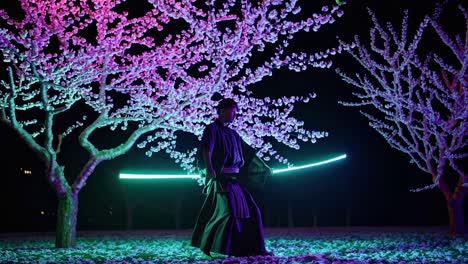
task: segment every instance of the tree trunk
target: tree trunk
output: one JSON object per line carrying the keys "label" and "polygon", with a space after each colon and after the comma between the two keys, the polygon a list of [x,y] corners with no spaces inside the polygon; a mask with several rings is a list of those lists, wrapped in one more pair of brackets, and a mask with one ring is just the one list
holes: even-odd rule
{"label": "tree trunk", "polygon": [[176,230],[180,230],[182,227],[182,197],[179,196],[176,200],[175,203],[174,214],[175,228]]}
{"label": "tree trunk", "polygon": [[457,235],[464,235],[465,231],[464,220],[464,212],[462,204],[462,201],[457,201],[459,200],[452,199],[447,202],[449,219],[449,231],[450,235],[454,236]]}
{"label": "tree trunk", "polygon": [[76,246],[76,230],[78,207],[78,195],[73,195],[69,192],[66,192],[64,196],[59,197],[58,205],[56,233],[56,242],[55,244],[56,248],[72,248]]}
{"label": "tree trunk", "polygon": [[288,227],[294,227],[293,212],[293,210],[292,205],[290,200],[288,200]]}
{"label": "tree trunk", "polygon": [[[442,179],[439,180],[439,184],[438,186],[441,191],[446,199],[448,211],[449,221],[449,234],[453,236],[460,235],[464,235],[465,233],[464,218],[463,201],[468,188],[463,186],[464,181],[464,177],[460,177],[457,185],[455,188],[454,192],[450,192],[448,184]],[[435,176],[433,176],[433,180],[435,180]]]}
{"label": "tree trunk", "polygon": [[319,210],[315,209],[313,211],[313,227],[317,227],[318,225],[318,211]]}
{"label": "tree trunk", "polygon": [[351,221],[352,211],[351,207],[347,207],[346,212],[345,223],[346,227],[350,227],[351,225]]}
{"label": "tree trunk", "polygon": [[125,214],[126,220],[125,225],[126,230],[132,230],[133,228],[133,205],[129,197],[129,193],[128,186],[127,184],[124,184],[123,191],[123,197],[125,210]]}
{"label": "tree trunk", "polygon": [[126,230],[132,230],[133,228],[133,208],[131,204],[129,205],[127,202],[126,207]]}
{"label": "tree trunk", "polygon": [[265,210],[265,217],[263,218],[264,224],[265,227],[269,227],[273,226],[271,224],[271,210],[269,206],[266,206],[264,212]]}

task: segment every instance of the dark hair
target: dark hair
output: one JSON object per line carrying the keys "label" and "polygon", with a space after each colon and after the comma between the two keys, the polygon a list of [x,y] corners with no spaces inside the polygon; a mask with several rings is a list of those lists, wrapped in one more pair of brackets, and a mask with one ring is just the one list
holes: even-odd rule
{"label": "dark hair", "polygon": [[217,110],[218,111],[222,109],[229,108],[234,108],[232,107],[238,108],[238,106],[236,102],[231,98],[223,98],[218,104],[216,108]]}

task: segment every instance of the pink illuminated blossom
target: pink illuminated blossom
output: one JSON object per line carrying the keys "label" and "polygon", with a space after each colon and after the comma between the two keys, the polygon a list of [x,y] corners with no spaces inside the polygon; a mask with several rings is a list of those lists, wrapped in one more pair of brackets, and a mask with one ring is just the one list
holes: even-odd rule
{"label": "pink illuminated blossom", "polygon": [[[64,197],[62,204],[73,204],[88,178],[100,163],[124,155],[135,145],[145,149],[148,156],[155,152],[165,152],[187,172],[194,172],[194,150],[183,151],[176,148],[177,137],[181,132],[200,138],[204,126],[216,116],[211,96],[217,93],[225,97],[233,97],[239,104],[241,115],[233,125],[245,140],[260,151],[260,155],[266,159],[273,158],[290,166],[288,160],[272,149],[271,140],[299,150],[299,142],[314,142],[327,133],[305,130],[301,121],[291,116],[294,105],[308,101],[315,97],[308,95],[277,99],[260,99],[251,97],[254,85],[283,68],[299,72],[312,68],[331,67],[331,57],[350,47],[343,45],[315,53],[293,53],[286,49],[296,34],[312,27],[315,31],[339,18],[343,9],[334,4],[325,6],[320,11],[298,20],[301,9],[296,0],[286,1],[263,0],[256,3],[244,0],[229,0],[222,4],[211,1],[174,1],[148,0],[149,9],[143,15],[137,16],[121,8],[132,1],[114,0],[69,1],[37,0],[18,0],[26,14],[19,21],[9,17],[7,12],[0,10],[0,18],[6,27],[0,28],[0,49],[9,79],[0,84],[0,106],[3,110],[2,121],[15,130],[47,165],[46,176],[60,198]],[[75,137],[89,156],[78,175],[65,177],[61,148],[69,137]],[[128,135],[112,146],[104,147],[92,139],[98,131],[110,131],[112,136],[115,130],[125,131]],[[65,241],[74,241],[74,237],[59,237],[60,246],[71,246]],[[264,61],[252,61],[252,54],[264,53]],[[76,224],[76,215],[63,221],[71,225]]]}

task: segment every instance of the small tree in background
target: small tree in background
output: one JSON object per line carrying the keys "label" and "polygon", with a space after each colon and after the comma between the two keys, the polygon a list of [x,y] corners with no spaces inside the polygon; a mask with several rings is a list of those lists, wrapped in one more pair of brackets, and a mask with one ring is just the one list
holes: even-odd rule
{"label": "small tree in background", "polygon": [[[125,11],[129,4],[122,0],[89,1],[21,0],[20,5],[23,13],[14,18],[4,10],[0,10],[0,51],[3,63],[1,70],[8,77],[0,81],[1,121],[17,133],[45,165],[45,175],[58,196],[56,247],[75,247],[79,193],[98,164],[125,154],[135,145],[147,149],[148,156],[155,152],[164,151],[185,170],[192,171],[196,149],[184,151],[176,150],[177,132],[185,132],[200,138],[204,126],[216,116],[211,98],[216,93],[239,101],[239,117],[233,125],[247,142],[259,150],[259,155],[266,160],[274,158],[285,164],[291,164],[273,148],[267,138],[299,150],[299,142],[314,142],[327,133],[305,130],[302,122],[290,116],[295,104],[314,98],[313,94],[272,99],[268,98],[255,98],[251,95],[252,85],[271,75],[276,69],[287,68],[299,72],[312,67],[326,68],[331,65],[331,56],[341,52],[347,46],[340,46],[315,53],[290,53],[285,49],[296,33],[303,31],[317,30],[344,14],[338,5],[323,6],[321,11],[298,19],[301,10],[295,1],[264,0],[254,4],[249,1],[201,1],[197,3],[185,1],[151,1],[137,4],[147,8],[143,15],[138,15]],[[70,142],[68,138],[75,138],[88,155],[87,160],[82,163],[75,157],[63,157],[63,145]],[[113,146],[103,147],[94,135],[103,133],[115,138]],[[82,168],[75,176],[67,168],[77,163]],[[125,136],[118,136],[114,129],[123,129]],[[261,53],[260,59],[251,59]]]}
{"label": "small tree in background", "polygon": [[[373,25],[370,32],[370,50],[355,36],[356,49],[348,50],[354,59],[366,70],[367,74],[356,74],[355,79],[337,70],[344,81],[358,88],[359,92],[353,93],[358,102],[339,102],[346,106],[363,108],[369,106],[376,110],[374,114],[360,112],[370,120],[369,125],[382,135],[391,146],[408,155],[411,163],[415,164],[423,171],[431,175],[433,184],[411,190],[415,192],[438,187],[443,194],[447,203],[451,234],[464,234],[464,221],[463,202],[468,189],[468,177],[462,163],[466,164],[468,137],[467,129],[468,105],[467,73],[468,61],[468,31],[461,32],[453,37],[446,33],[439,23],[442,10],[439,6],[432,17],[426,16],[413,36],[407,35],[408,19],[408,11],[404,14],[401,32],[397,32],[390,22],[386,27],[381,26],[374,13],[369,10]],[[441,42],[440,46],[446,49],[436,50],[437,45],[432,42],[428,53],[420,55],[418,47],[427,30],[434,30]],[[468,26],[468,14],[461,4],[459,10],[463,16],[465,22]],[[455,174],[458,179],[453,189],[448,181]]]}

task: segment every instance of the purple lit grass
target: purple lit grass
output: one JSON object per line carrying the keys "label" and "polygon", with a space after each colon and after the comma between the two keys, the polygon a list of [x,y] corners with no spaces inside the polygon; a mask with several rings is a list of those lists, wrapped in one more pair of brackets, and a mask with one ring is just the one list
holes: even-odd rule
{"label": "purple lit grass", "polygon": [[77,246],[73,249],[54,249],[54,233],[13,233],[0,235],[0,263],[468,263],[468,236],[451,237],[446,234],[447,227],[324,227],[320,228],[267,228],[265,232],[267,248],[275,253],[275,257],[251,257],[237,258],[214,254],[212,259],[202,254],[200,250],[189,246],[191,230],[137,231],[78,231]]}

